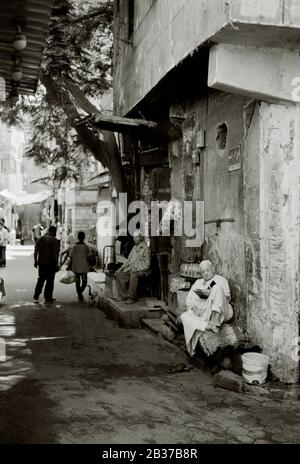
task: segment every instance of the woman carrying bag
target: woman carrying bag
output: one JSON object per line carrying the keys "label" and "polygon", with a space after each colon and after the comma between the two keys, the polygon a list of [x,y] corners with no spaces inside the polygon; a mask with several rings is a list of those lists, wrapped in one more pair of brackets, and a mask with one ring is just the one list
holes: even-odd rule
{"label": "woman carrying bag", "polygon": [[72,260],[71,264],[71,268],[74,273],[76,277],[76,289],[79,301],[84,301],[83,293],[87,285],[87,274],[89,271],[90,266],[89,263],[90,251],[88,245],[84,242],[85,238],[85,233],[81,231],[78,234],[78,242],[73,246],[71,251],[70,256]]}

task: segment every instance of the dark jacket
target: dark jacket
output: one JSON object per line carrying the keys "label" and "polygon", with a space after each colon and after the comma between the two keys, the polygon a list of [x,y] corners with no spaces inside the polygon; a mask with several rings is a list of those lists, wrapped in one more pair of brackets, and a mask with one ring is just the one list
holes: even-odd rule
{"label": "dark jacket", "polygon": [[59,243],[57,239],[48,233],[43,236],[36,242],[34,255],[35,261],[40,267],[40,265],[44,266],[48,266],[55,269],[58,265],[58,257],[60,248]]}

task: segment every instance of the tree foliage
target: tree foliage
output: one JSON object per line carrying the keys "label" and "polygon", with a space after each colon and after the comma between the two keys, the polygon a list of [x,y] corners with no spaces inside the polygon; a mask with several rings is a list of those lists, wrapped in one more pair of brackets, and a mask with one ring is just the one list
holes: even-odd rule
{"label": "tree foliage", "polygon": [[9,124],[17,124],[28,116],[33,130],[33,135],[27,155],[37,162],[54,166],[55,175],[63,180],[71,177],[77,179],[80,171],[87,159],[87,153],[92,153],[96,159],[109,169],[115,186],[119,192],[124,186],[120,155],[113,134],[105,131],[96,131],[85,125],[77,126],[77,121],[88,113],[94,113],[102,111],[96,102],[95,106],[90,100],[97,102],[100,96],[111,88],[113,2],[109,0],[54,0],[53,13],[50,22],[48,35],[42,61],[38,88],[35,96],[21,97],[16,105],[11,106],[9,100],[3,103],[0,112],[0,118]]}

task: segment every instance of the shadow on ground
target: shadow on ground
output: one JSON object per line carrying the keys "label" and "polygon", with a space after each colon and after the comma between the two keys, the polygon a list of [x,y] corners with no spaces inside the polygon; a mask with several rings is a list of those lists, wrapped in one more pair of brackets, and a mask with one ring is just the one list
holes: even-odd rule
{"label": "shadow on ground", "polygon": [[0,444],[20,444],[31,443],[35,444],[52,443],[56,443],[56,437],[51,418],[51,408],[54,403],[48,399],[41,385],[33,379],[24,379],[8,391],[0,393]]}

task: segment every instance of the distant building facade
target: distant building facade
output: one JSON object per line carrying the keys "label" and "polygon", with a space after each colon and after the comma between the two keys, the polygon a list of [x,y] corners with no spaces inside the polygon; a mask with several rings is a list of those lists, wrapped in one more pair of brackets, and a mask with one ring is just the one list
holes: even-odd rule
{"label": "distant building facade", "polygon": [[[23,190],[24,178],[24,173],[23,158],[25,147],[25,139],[24,132],[20,129],[14,126],[8,126],[5,124],[0,122],[0,138],[1,142],[0,147],[0,191],[6,191],[15,193]],[[0,199],[2,214],[5,220],[5,224],[10,228],[17,228],[19,216],[17,210],[9,199],[0,195]]]}

